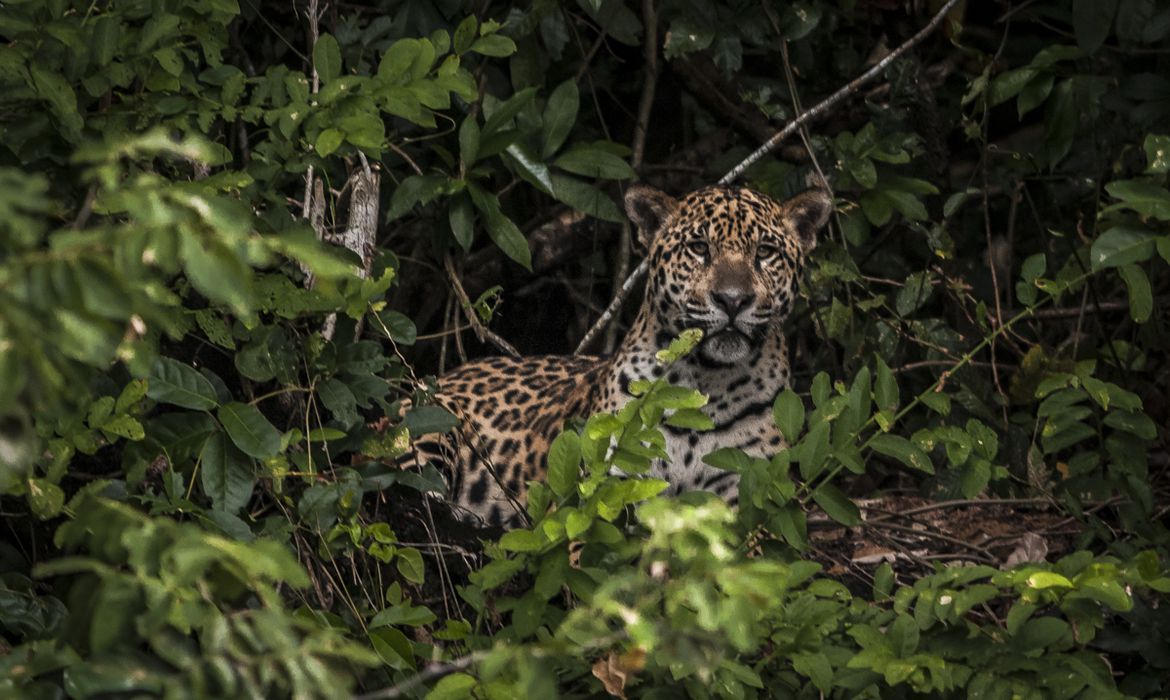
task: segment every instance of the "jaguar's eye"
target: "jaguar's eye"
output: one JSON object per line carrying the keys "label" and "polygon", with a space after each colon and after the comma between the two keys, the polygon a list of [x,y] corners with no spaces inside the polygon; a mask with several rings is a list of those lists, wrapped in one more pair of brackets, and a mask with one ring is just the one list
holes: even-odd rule
{"label": "jaguar's eye", "polygon": [[706,257],[709,251],[709,246],[706,241],[696,239],[687,243],[687,249],[694,254],[701,257]]}
{"label": "jaguar's eye", "polygon": [[769,259],[779,254],[779,249],[777,246],[769,244],[762,244],[757,247],[756,254],[758,259],[763,260]]}

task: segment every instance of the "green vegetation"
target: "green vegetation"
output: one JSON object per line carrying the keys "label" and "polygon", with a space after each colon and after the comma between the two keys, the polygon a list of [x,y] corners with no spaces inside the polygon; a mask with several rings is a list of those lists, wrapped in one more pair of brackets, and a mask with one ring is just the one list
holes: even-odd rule
{"label": "green vegetation", "polygon": [[[436,374],[463,355],[497,353],[489,327],[525,352],[570,352],[632,267],[619,192],[636,178],[677,193],[717,181],[779,129],[916,34],[943,4],[812,0],[770,3],[589,0],[519,4],[381,0],[262,3],[257,0],[6,0],[0,7],[0,642],[0,696],[35,697],[680,697],[1165,697],[1170,691],[1170,532],[1166,531],[1170,321],[1170,8],[1155,0],[957,3],[936,30],[744,173],[739,181],[782,199],[821,170],[837,195],[837,214],[808,267],[804,298],[791,319],[795,386],[774,399],[776,422],[792,446],[769,460],[721,449],[706,459],[742,475],[738,510],[701,493],[662,499],[662,481],[612,477],[612,466],[636,474],[661,452],[663,423],[702,430],[707,396],[662,382],[639,386],[626,409],[572,426],[553,444],[548,482],[530,490],[527,526],[505,533],[471,532],[423,494],[444,490],[439,472],[388,467],[418,437],[451,429],[455,418],[430,402]],[[809,517],[821,513],[864,537],[859,497],[898,492],[945,502],[981,498],[1030,503],[1058,518],[1064,543],[1048,557],[906,556],[848,574],[825,567]],[[696,340],[686,334],[661,354],[666,365],[687,353]]]}

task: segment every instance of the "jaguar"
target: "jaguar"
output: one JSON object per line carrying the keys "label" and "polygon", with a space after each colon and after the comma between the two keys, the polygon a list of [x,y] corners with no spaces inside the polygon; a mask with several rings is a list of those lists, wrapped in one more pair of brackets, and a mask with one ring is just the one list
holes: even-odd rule
{"label": "jaguar", "polygon": [[[415,460],[436,462],[448,480],[448,500],[457,510],[490,526],[514,526],[522,512],[528,481],[544,479],[548,446],[570,419],[618,410],[629,398],[630,383],[667,376],[669,382],[697,389],[711,398],[706,409],[714,424],[713,430],[698,432],[664,426],[668,459],[655,464],[650,473],[669,482],[672,490],[708,490],[734,503],[737,498],[738,475],[706,465],[701,458],[718,447],[738,447],[758,457],[777,450],[784,444],[771,416],[772,399],[789,384],[789,355],[782,324],[792,307],[803,266],[832,210],[832,198],[824,188],[809,189],[781,202],[746,187],[706,186],[677,199],[647,185],[633,185],[624,196],[625,210],[636,230],[637,245],[650,259],[644,299],[627,335],[611,356],[551,355],[519,358],[491,357],[466,364],[440,377],[437,401],[460,419],[460,427],[441,437],[416,443]],[[703,330],[703,338],[692,353],[665,369],[656,361],[656,352],[690,327]]]}

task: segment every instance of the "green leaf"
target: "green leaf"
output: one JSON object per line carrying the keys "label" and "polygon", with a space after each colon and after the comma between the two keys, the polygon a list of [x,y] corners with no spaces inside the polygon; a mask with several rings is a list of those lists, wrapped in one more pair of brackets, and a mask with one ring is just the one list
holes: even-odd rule
{"label": "green leaf", "polygon": [[547,543],[543,537],[536,532],[529,530],[513,530],[504,534],[499,541],[500,548],[506,551],[513,552],[533,552],[541,550]]}
{"label": "green leaf", "polygon": [[314,147],[318,155],[325,158],[335,152],[342,143],[344,139],[344,135],[338,128],[327,128],[319,133],[315,143]]}
{"label": "green leaf", "polygon": [[54,116],[60,124],[64,135],[71,139],[79,136],[84,122],[78,111],[76,94],[70,84],[58,73],[34,62],[29,71],[37,94],[48,103]]}
{"label": "green leaf", "polygon": [[402,424],[407,427],[411,435],[415,437],[426,434],[447,432],[458,425],[459,421],[456,416],[440,406],[429,405],[425,406],[414,406],[406,415]]}
{"label": "green leaf", "polygon": [[63,490],[58,485],[43,479],[29,479],[27,483],[27,499],[31,512],[39,519],[46,520],[57,516],[64,507],[65,495]]}
{"label": "green leaf", "polygon": [[860,524],[861,520],[858,508],[847,496],[831,483],[824,483],[812,492],[812,496],[814,500],[825,512],[832,519],[844,525],[850,526]]}
{"label": "green leaf", "polygon": [[897,411],[900,401],[900,392],[895,375],[880,356],[876,358],[876,383],[874,387],[874,399],[879,411],[893,412]]}
{"label": "green leaf", "polygon": [[817,3],[806,0],[797,0],[789,4],[785,8],[780,20],[780,30],[786,40],[795,41],[802,39],[814,30],[820,23],[824,10],[823,6]]}
{"label": "green leaf", "polygon": [[135,418],[125,414],[113,416],[99,427],[103,432],[128,439],[134,441],[142,440],[145,436],[145,432],[141,423]]}
{"label": "green leaf", "polygon": [[813,479],[825,470],[829,466],[830,446],[830,423],[821,421],[813,421],[806,435],[800,442],[797,451],[801,476],[807,481]]}
{"label": "green leaf", "polygon": [[96,19],[93,26],[91,49],[96,66],[100,68],[107,66],[113,58],[119,42],[125,35],[118,14],[106,14]]}
{"label": "green leaf", "polygon": [[602,220],[617,223],[625,221],[624,216],[610,197],[598,188],[581,181],[575,178],[554,172],[551,176],[555,198],[575,209]]}
{"label": "green leaf", "polygon": [[281,434],[255,406],[238,402],[231,402],[219,408],[217,416],[234,444],[247,455],[260,459],[271,457],[277,454],[281,447]]}
{"label": "green leaf", "polygon": [[541,139],[542,145],[541,150],[542,158],[546,159],[551,158],[564,142],[576,121],[579,109],[579,89],[575,79],[570,78],[557,86],[553,91],[544,110]]}
{"label": "green leaf", "polygon": [[247,315],[252,307],[252,285],[253,275],[238,253],[230,248],[221,240],[214,238],[199,240],[200,237],[189,231],[182,236],[181,252],[184,270],[194,287],[209,299],[227,305],[237,315]]}
{"label": "green leaf", "polygon": [[396,566],[399,573],[407,580],[413,583],[422,585],[425,579],[425,570],[421,554],[417,549],[411,548],[403,548],[398,550],[396,558]]}
{"label": "green leaf", "polygon": [[193,368],[167,357],[160,357],[153,366],[148,385],[147,396],[160,402],[197,410],[209,410],[216,407],[218,403],[214,387],[209,380]]}
{"label": "green leaf", "polygon": [[563,498],[574,491],[579,478],[581,452],[579,435],[575,432],[565,431],[558,435],[551,444],[548,455],[548,485],[556,495]]}
{"label": "green leaf", "polygon": [[325,33],[319,36],[313,48],[313,64],[322,83],[332,82],[341,74],[341,56],[338,42],[331,34]]}
{"label": "green leaf", "polygon": [[468,194],[461,192],[450,199],[449,206],[449,223],[455,240],[465,251],[469,251],[474,240],[474,224],[475,212],[473,203]]}
{"label": "green leaf", "polygon": [[1118,4],[1118,0],[1072,0],[1073,27],[1078,46],[1088,53],[1093,53],[1103,44],[1111,29]]}
{"label": "green leaf", "polygon": [[393,221],[406,213],[416,205],[424,205],[432,201],[451,187],[452,180],[443,175],[413,175],[403,180],[393,191],[390,206],[387,212],[387,220]]}
{"label": "green leaf", "polygon": [[134,379],[127,383],[117,398],[114,408],[114,413],[125,413],[129,412],[147,395],[148,387],[148,381],[144,379]]}
{"label": "green leaf", "polygon": [[506,255],[527,269],[531,270],[531,253],[526,239],[513,222],[501,212],[497,197],[473,184],[468,184],[468,191],[476,207],[483,215],[489,236]]}
{"label": "green leaf", "polygon": [[385,609],[376,614],[369,623],[370,628],[383,626],[398,625],[415,626],[428,625],[437,620],[437,616],[427,607],[404,604],[399,604]]}
{"label": "green leaf", "polygon": [[1127,287],[1130,309],[1130,314],[1134,321],[1140,324],[1149,320],[1153,309],[1153,300],[1151,284],[1144,270],[1136,264],[1121,265],[1118,269]]}
{"label": "green leaf", "polygon": [[568,172],[592,178],[607,179],[632,179],[636,177],[636,173],[625,160],[610,152],[594,146],[576,145],[555,160],[555,165],[559,168]]}
{"label": "green leaf", "polygon": [[1159,184],[1143,180],[1119,180],[1111,182],[1105,186],[1106,191],[1112,196],[1122,201],[1114,207],[1120,206],[1131,209],[1146,217],[1151,217],[1164,221],[1170,220],[1170,191]]}
{"label": "green leaf", "polygon": [[390,310],[385,310],[378,314],[382,322],[386,326],[392,340],[396,343],[409,346],[416,342],[417,334],[417,327],[410,318],[401,312]]}
{"label": "green leaf", "polygon": [[553,195],[553,186],[548,167],[535,158],[521,143],[512,143],[505,150],[507,161],[522,178],[546,194]]}
{"label": "green leaf", "polygon": [[803,427],[805,418],[805,408],[801,399],[791,388],[787,388],[777,396],[772,407],[773,421],[790,445],[795,444]]}
{"label": "green leaf", "polygon": [[469,169],[476,161],[478,156],[480,137],[480,130],[476,118],[470,114],[461,124],[459,132],[460,158],[464,167]]}
{"label": "green leaf", "polygon": [[210,498],[214,509],[235,514],[248,503],[251,498],[255,482],[255,475],[252,461],[232,444],[224,433],[217,431],[207,439],[200,454],[201,484],[204,494]]}
{"label": "green leaf", "polygon": [[1031,66],[1027,66],[1004,72],[991,81],[987,94],[990,106],[995,106],[1019,94],[1037,74],[1037,70]]}
{"label": "green leaf", "polygon": [[506,57],[511,55],[516,52],[516,45],[510,38],[497,34],[484,36],[473,42],[469,50],[473,52],[492,57]]}
{"label": "green leaf", "polygon": [[1146,154],[1148,166],[1146,172],[1152,174],[1164,174],[1170,171],[1170,136],[1163,135],[1147,134],[1143,146]]}
{"label": "green leaf", "polygon": [[930,273],[925,271],[912,274],[906,280],[905,284],[899,292],[895,302],[895,309],[900,316],[908,316],[925,304],[930,298],[933,292],[932,279]]}
{"label": "green leaf", "polygon": [[425,700],[461,700],[476,697],[471,691],[479,685],[477,679],[470,675],[459,672],[444,677],[425,695]]}
{"label": "green leaf", "polygon": [[805,513],[797,503],[789,502],[778,511],[769,523],[769,529],[780,534],[784,541],[799,551],[804,551],[808,548],[807,531],[807,518]]}
{"label": "green leaf", "polygon": [[393,627],[378,627],[368,630],[368,637],[372,647],[385,664],[389,667],[400,671],[414,668],[413,651],[411,643],[402,632]]}
{"label": "green leaf", "polygon": [[333,418],[347,427],[352,427],[360,422],[360,416],[357,411],[357,400],[350,388],[337,378],[332,378],[318,385],[318,395],[325,406],[331,413]]}
{"label": "green leaf", "polygon": [[1090,253],[1090,262],[1094,271],[1109,267],[1119,266],[1144,261],[1153,256],[1155,243],[1154,235],[1147,230],[1118,225],[1106,231],[1093,242]]}
{"label": "green leaf", "polygon": [[474,15],[470,15],[462,20],[454,32],[453,41],[453,47],[456,54],[462,55],[468,51],[478,34],[478,20]]}
{"label": "green leaf", "polygon": [[1047,571],[1040,571],[1030,575],[1026,581],[1027,585],[1032,588],[1041,590],[1054,587],[1067,588],[1072,588],[1073,584],[1068,578],[1058,573]]}
{"label": "green leaf", "polygon": [[907,466],[930,474],[934,474],[934,468],[929,458],[924,451],[905,438],[894,434],[885,433],[876,435],[869,440],[868,446],[881,454],[895,458]]}
{"label": "green leaf", "polygon": [[485,101],[484,108],[486,120],[482,132],[484,138],[495,133],[510,122],[534,97],[536,93],[536,88],[530,87],[517,92],[511,97],[504,101],[495,105],[493,109],[488,109],[489,102]]}
{"label": "green leaf", "polygon": [[415,38],[400,38],[390,45],[381,58],[376,74],[378,80],[387,85],[391,85],[401,82],[407,75],[415,61],[423,52],[421,41]]}
{"label": "green leaf", "polygon": [[665,420],[665,424],[673,427],[699,431],[712,430],[715,426],[713,420],[707,415],[697,408],[684,408],[673,411]]}

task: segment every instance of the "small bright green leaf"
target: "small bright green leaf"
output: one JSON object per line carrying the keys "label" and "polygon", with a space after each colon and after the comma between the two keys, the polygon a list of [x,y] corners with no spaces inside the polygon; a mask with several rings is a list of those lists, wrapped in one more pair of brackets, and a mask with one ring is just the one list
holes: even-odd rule
{"label": "small bright green leaf", "polygon": [[333,128],[327,128],[319,133],[315,143],[314,147],[320,157],[326,157],[335,152],[342,143],[344,139],[344,135],[339,129]]}
{"label": "small bright green leaf", "polygon": [[427,693],[424,700],[461,700],[476,697],[472,690],[478,686],[477,679],[465,673],[455,673],[444,677]]}
{"label": "small bright green leaf", "polygon": [[64,492],[58,485],[43,479],[30,479],[27,483],[28,492],[27,497],[30,510],[38,519],[45,520],[58,516],[64,506],[65,496]]}
{"label": "small bright green leaf", "polygon": [[1032,588],[1039,589],[1044,589],[1056,587],[1067,588],[1073,588],[1072,582],[1066,577],[1057,573],[1048,571],[1039,571],[1029,576],[1027,580],[1027,585]]}
{"label": "small bright green leaf", "polygon": [[511,55],[516,52],[516,45],[510,38],[497,34],[492,34],[480,38],[473,42],[469,50],[473,52],[492,57],[506,57]]}
{"label": "small bright green leaf", "polygon": [[425,579],[425,570],[421,553],[416,549],[407,547],[398,549],[395,561],[398,572],[407,580],[413,583],[422,585]]}

